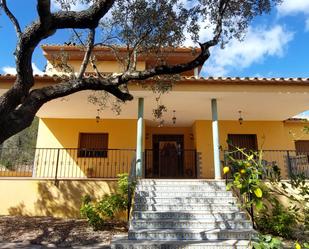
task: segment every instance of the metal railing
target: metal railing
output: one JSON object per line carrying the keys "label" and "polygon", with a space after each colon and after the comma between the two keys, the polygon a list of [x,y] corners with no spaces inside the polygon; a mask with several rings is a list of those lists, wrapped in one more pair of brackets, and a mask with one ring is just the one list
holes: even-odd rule
{"label": "metal railing", "polygon": [[[295,150],[262,150],[262,163],[264,166],[264,176],[275,176],[274,174],[280,173],[282,178],[288,178],[294,175],[298,175],[302,174],[307,178],[309,178],[309,152],[299,152]],[[245,159],[245,155],[240,152],[233,152],[232,157],[239,159]],[[224,151],[223,155],[224,164],[227,165],[226,157],[224,155],[226,153],[232,153],[227,151]],[[253,153],[252,151],[247,153]]]}
{"label": "metal railing", "polygon": [[131,166],[135,159],[135,150],[131,149],[88,149],[66,148],[37,148],[24,150],[22,149],[0,148],[0,177],[29,177],[55,179],[76,178],[116,178],[118,174],[131,172],[130,171]]}
{"label": "metal railing", "polygon": [[178,150],[167,152],[163,150],[146,149],[144,158],[145,162],[145,178],[168,177],[191,178],[197,178],[197,150]]}
{"label": "metal railing", "polygon": [[130,218],[132,203],[132,199],[134,198],[134,194],[137,177],[136,179],[136,171],[135,162],[133,167],[131,167],[130,172],[128,176],[128,195],[127,212],[127,219],[129,222]]}

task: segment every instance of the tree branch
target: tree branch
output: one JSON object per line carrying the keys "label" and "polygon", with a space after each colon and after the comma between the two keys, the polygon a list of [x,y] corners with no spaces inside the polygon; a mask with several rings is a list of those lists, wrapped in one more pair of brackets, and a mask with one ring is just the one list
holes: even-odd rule
{"label": "tree branch", "polygon": [[[86,10],[78,12],[72,11],[60,11],[56,13],[51,13],[49,18],[44,18],[43,13],[49,13],[49,0],[38,0],[38,6],[37,6],[40,17],[40,19],[28,26],[24,32],[21,35],[15,51],[17,77],[13,87],[0,97],[0,119],[12,111],[18,106],[23,103],[24,99],[27,98],[30,89],[34,83],[32,65],[32,57],[34,50],[42,40],[54,34],[57,29],[72,28],[79,28],[84,29],[88,28],[92,29],[97,27],[100,20],[108,11],[111,7],[115,0],[100,0],[96,1]],[[4,7],[6,6],[6,0],[1,0]],[[19,26],[14,26],[19,30],[20,30]]]}
{"label": "tree branch", "polygon": [[1,0],[1,5],[4,11],[9,18],[13,25],[16,31],[17,38],[20,39],[22,32],[18,21],[11,11],[9,9],[7,6],[6,0]]}
{"label": "tree branch", "polygon": [[189,62],[181,64],[173,65],[161,65],[151,69],[140,72],[141,71],[131,71],[129,70],[122,74],[118,76],[118,85],[125,84],[131,80],[144,80],[157,75],[168,74],[176,74],[191,70],[199,66],[202,66],[205,62],[210,56],[210,52],[209,49],[214,46],[218,44],[222,33],[222,28],[224,15],[230,0],[220,0],[218,7],[218,12],[216,25],[213,38],[205,43],[200,43],[201,52],[196,58]]}
{"label": "tree branch", "polygon": [[37,3],[37,10],[41,24],[47,28],[48,28],[48,25],[51,21],[51,14],[50,10],[51,6],[50,0],[38,0]]}
{"label": "tree branch", "polygon": [[84,90],[103,90],[108,92],[121,100],[125,102],[125,101],[132,100],[133,96],[129,93],[123,92],[107,78],[88,77],[88,78],[77,79],[73,79],[69,80],[56,84],[37,89],[32,90],[23,105],[28,105],[29,103],[36,102],[41,105],[51,100]]}
{"label": "tree branch", "polygon": [[95,1],[87,10],[79,11],[80,12],[72,11],[60,11],[52,14],[55,29],[77,28],[78,29],[91,29],[97,27],[101,18],[107,13],[113,4],[115,0],[101,0],[99,1]]}
{"label": "tree branch", "polygon": [[84,56],[83,61],[81,65],[79,73],[77,77],[79,79],[81,79],[83,76],[85,72],[88,65],[91,54],[94,46],[95,34],[95,29],[91,29],[89,32],[88,39],[86,47],[86,51]]}
{"label": "tree branch", "polygon": [[125,102],[133,99],[132,95],[126,92],[122,92],[117,86],[105,79],[92,77],[79,79],[74,79],[38,89],[33,89],[23,103],[15,110],[11,112],[2,119],[0,119],[0,144],[4,141],[11,136],[24,129],[30,125],[35,115],[42,105],[51,100],[62,97],[84,90],[103,90],[113,95],[117,98]]}

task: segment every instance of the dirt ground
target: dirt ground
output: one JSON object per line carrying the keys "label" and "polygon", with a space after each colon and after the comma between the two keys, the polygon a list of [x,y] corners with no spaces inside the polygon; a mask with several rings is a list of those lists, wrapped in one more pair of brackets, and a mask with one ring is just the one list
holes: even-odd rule
{"label": "dirt ground", "polygon": [[114,222],[110,222],[106,224],[106,228],[102,231],[95,231],[89,226],[85,220],[79,219],[60,219],[48,217],[31,217],[9,216],[0,216],[0,242],[27,242],[36,245],[42,245],[53,244],[58,246],[56,247],[64,247],[79,246],[100,243],[109,244],[113,235],[118,234],[126,233],[126,223]]}

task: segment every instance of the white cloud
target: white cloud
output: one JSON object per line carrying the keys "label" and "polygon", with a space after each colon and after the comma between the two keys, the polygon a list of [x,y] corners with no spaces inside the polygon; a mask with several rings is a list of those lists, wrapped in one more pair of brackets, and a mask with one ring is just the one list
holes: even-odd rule
{"label": "white cloud", "polygon": [[309,13],[309,1],[307,0],[284,0],[282,4],[277,7],[279,14],[284,15],[291,15],[299,13]]}
{"label": "white cloud", "polygon": [[[6,74],[10,74],[15,75],[16,73],[16,68],[14,67],[8,66],[3,67],[1,68],[5,75]],[[33,74],[43,75],[45,73],[39,69],[34,62],[33,64],[32,62]]]}
{"label": "white cloud", "polygon": [[293,117],[294,118],[302,118],[309,119],[309,111],[305,111],[305,112],[300,113]]}
{"label": "white cloud", "polygon": [[264,58],[268,56],[283,56],[286,45],[293,39],[293,33],[286,31],[281,25],[277,25],[269,29],[261,28],[263,27],[255,28],[249,27],[246,38],[241,42],[237,40],[233,40],[229,42],[223,50],[217,47],[212,50],[210,59],[205,64],[202,73],[213,76],[223,76],[232,70],[237,70],[249,67],[254,63],[263,61]]}
{"label": "white cloud", "polygon": [[[79,11],[84,10],[88,8],[89,8],[90,5],[88,4],[75,3],[77,4],[72,5],[74,4],[71,5],[71,10],[74,11]],[[61,8],[60,4],[55,2],[55,0],[52,0],[51,3],[51,8],[52,12],[58,11],[62,9]]]}
{"label": "white cloud", "polygon": [[[208,23],[210,22],[206,20],[204,21],[199,20],[201,21],[198,21],[198,26],[200,27],[199,36],[199,41],[200,41],[204,42],[209,40],[212,39],[213,35],[213,27]],[[196,44],[191,38],[190,35],[187,31],[184,33],[186,38],[184,42],[184,46],[193,46],[191,47],[199,46],[197,42]]]}
{"label": "white cloud", "polygon": [[279,14],[279,16],[287,16],[292,15],[303,14],[305,15],[307,19],[305,25],[305,31],[309,31],[309,0],[284,0],[282,4],[277,7],[277,8]]}
{"label": "white cloud", "polygon": [[43,75],[45,73],[39,69],[34,62],[33,64],[32,62],[33,74]]}
{"label": "white cloud", "polygon": [[1,68],[4,74],[11,74],[15,75],[16,73],[16,68],[14,67],[6,66]]}

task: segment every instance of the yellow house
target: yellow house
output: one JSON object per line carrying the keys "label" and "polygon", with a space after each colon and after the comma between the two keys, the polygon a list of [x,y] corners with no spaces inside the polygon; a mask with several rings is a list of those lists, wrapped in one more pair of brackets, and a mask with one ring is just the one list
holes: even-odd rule
{"label": "yellow house", "polygon": [[[278,165],[285,179],[292,173],[304,173],[309,177],[309,162],[306,154],[309,150],[309,134],[303,131],[307,121],[289,118],[309,109],[309,79],[293,78],[204,78],[199,76],[200,67],[180,76],[170,92],[162,95],[159,101],[168,108],[161,120],[154,120],[153,109],[157,107],[157,95],[137,82],[130,83],[129,88],[134,97],[132,101],[122,105],[122,112],[118,116],[109,108],[98,112],[98,107],[87,100],[92,91],[79,92],[64,98],[51,101],[43,106],[37,115],[39,119],[38,137],[33,160],[29,163],[22,163],[9,171],[3,167],[0,168],[0,199],[4,200],[0,206],[0,214],[14,214],[47,215],[73,217],[78,215],[78,206],[82,195],[88,193],[98,196],[113,190],[113,182],[118,173],[135,172],[138,176],[148,178],[182,178],[221,179],[221,166],[224,162],[224,152],[231,149],[227,141],[233,145],[254,150],[264,150],[265,166]],[[66,54],[68,63],[73,71],[78,71],[84,51],[76,46],[44,45],[42,49],[47,60],[46,75],[36,75],[36,87],[56,83],[62,80],[61,72],[54,66],[62,54]],[[122,69],[112,53],[105,47],[95,49],[98,70],[103,73],[119,73]],[[187,61],[197,56],[198,50],[190,48],[180,48],[167,52],[167,63],[177,63]],[[14,75],[0,75],[0,93],[6,91],[15,79]],[[140,57],[136,68],[140,70],[148,68],[154,63],[151,57]],[[148,80],[142,85],[153,85],[153,80]],[[86,70],[90,77],[93,72],[90,67]],[[56,179],[58,185],[53,184]]]}

